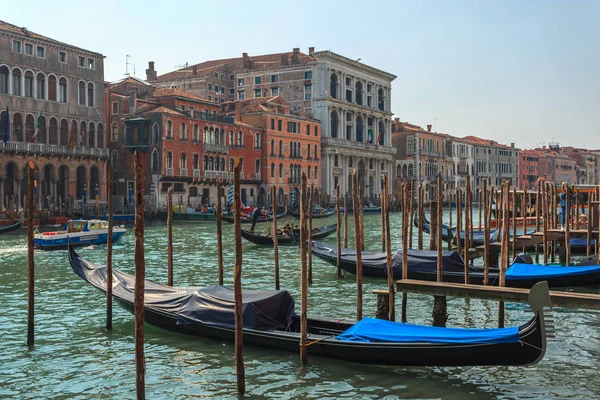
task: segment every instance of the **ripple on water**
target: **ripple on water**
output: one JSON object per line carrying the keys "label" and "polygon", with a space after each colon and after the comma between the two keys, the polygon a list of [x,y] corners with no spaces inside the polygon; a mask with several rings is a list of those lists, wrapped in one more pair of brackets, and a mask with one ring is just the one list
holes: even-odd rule
{"label": "ripple on water", "polygon": [[[105,296],[87,285],[70,271],[66,251],[36,253],[36,344],[31,350],[25,346],[26,330],[27,278],[25,236],[9,235],[0,239],[0,295],[2,336],[0,340],[0,398],[89,399],[132,398],[134,393],[133,322],[131,315],[115,305],[112,332],[105,331]],[[556,339],[549,342],[546,359],[532,367],[451,368],[405,368],[361,365],[311,357],[307,366],[300,367],[298,354],[276,352],[248,347],[244,349],[248,398],[317,399],[351,398],[380,399],[409,398],[413,399],[570,398],[599,398],[600,388],[597,365],[600,354],[600,313],[557,309],[555,313]],[[146,326],[145,341],[147,395],[151,399],[236,398],[233,345],[181,335]],[[208,286],[217,283],[216,242],[214,225],[177,224],[174,229],[175,281],[178,286]],[[314,284],[309,290],[309,314],[351,319],[355,317],[355,276],[346,274],[342,279],[335,279],[335,267],[313,259]],[[495,302],[458,299],[448,299],[449,326],[495,327],[498,307]],[[244,242],[243,283],[245,287],[271,290],[273,286],[273,251]],[[145,252],[148,279],[166,282],[166,228],[159,225],[146,228]],[[280,283],[299,301],[299,256],[297,247],[280,247]],[[410,322],[430,324],[433,301],[430,296],[408,295],[408,318]],[[126,272],[133,273],[133,234],[128,234],[114,246],[114,266]],[[224,225],[224,283],[231,285],[233,278],[233,254],[232,225]],[[366,243],[375,251],[380,245],[380,216],[365,216]],[[369,292],[386,284],[381,280],[364,278],[364,313],[373,316],[377,300]],[[531,317],[524,307],[507,305],[507,324],[519,324]],[[83,256],[96,263],[105,263],[105,249],[100,246],[81,250]],[[399,214],[392,214],[393,231],[399,232]],[[392,247],[400,248],[400,237],[395,235]],[[349,234],[351,246],[354,238],[352,230]]]}

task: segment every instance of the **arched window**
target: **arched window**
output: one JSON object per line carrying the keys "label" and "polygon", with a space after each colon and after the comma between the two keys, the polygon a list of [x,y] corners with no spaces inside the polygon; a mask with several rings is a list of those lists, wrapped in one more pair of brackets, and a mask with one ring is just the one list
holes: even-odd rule
{"label": "arched window", "polygon": [[209,139],[208,143],[210,144],[214,144],[215,142],[215,137],[214,128],[211,127],[209,131]]}
{"label": "arched window", "polygon": [[279,165],[279,178],[282,178],[283,176],[283,165],[281,162]]}
{"label": "arched window", "polygon": [[330,134],[332,138],[338,138],[339,120],[338,114],[334,109],[331,113],[331,115],[330,122],[331,120]]}
{"label": "arched window", "polygon": [[88,147],[91,148],[96,148],[96,139],[95,124],[92,122],[91,121],[89,125],[88,136]]}
{"label": "arched window", "polygon": [[363,136],[364,138],[364,129],[363,120],[361,116],[357,116],[356,121],[356,141],[360,142],[364,142]]}
{"label": "arched window", "polygon": [[292,158],[294,157],[294,151],[295,143],[291,142],[290,145],[289,149],[290,151],[289,157]]}
{"label": "arched window", "polygon": [[275,156],[275,143],[273,138],[271,141],[271,156]]}
{"label": "arched window", "polygon": [[66,78],[62,77],[59,80],[59,90],[58,94],[59,96],[58,98],[59,102],[66,103],[68,102],[68,84]]}
{"label": "arched window", "polygon": [[193,131],[193,142],[195,143],[199,143],[199,126],[196,124],[194,124]]}
{"label": "arched window", "polygon": [[260,159],[256,159],[255,162],[255,174],[260,174],[261,170],[260,172]]}
{"label": "arched window", "polygon": [[338,78],[336,74],[331,74],[330,83],[330,96],[333,98],[338,98]]}
{"label": "arched window", "polygon": [[[53,145],[59,144],[58,126],[58,122],[56,118],[52,117],[51,117],[49,121],[49,135],[48,139],[49,144],[55,144]],[[62,131],[62,126],[61,129]]]}
{"label": "arched window", "polygon": [[173,168],[172,152],[167,152],[166,155],[166,168]]}
{"label": "arched window", "polygon": [[34,96],[34,76],[32,72],[31,71],[27,71],[25,72],[24,87],[24,96],[27,97],[33,98]]}
{"label": "arched window", "polygon": [[232,129],[229,133],[229,146],[230,146],[234,147],[235,146],[234,137],[234,133]]}
{"label": "arched window", "polygon": [[238,134],[238,140],[237,144],[239,147],[243,147],[243,135],[242,131],[239,131]]}
{"label": "arched window", "polygon": [[220,144],[224,146],[226,145],[226,138],[224,129],[221,129],[220,134]]}
{"label": "arched window", "polygon": [[378,106],[379,110],[384,111],[385,107],[385,103],[384,90],[381,88],[379,88],[378,93]]}
{"label": "arched window", "polygon": [[[187,169],[187,158],[185,153],[181,153],[180,156],[180,170]],[[182,174],[180,171],[180,175]]]}
{"label": "arched window", "polygon": [[160,139],[159,132],[159,128],[157,123],[154,123],[152,127],[152,143],[156,145],[159,143]]}
{"label": "arched window", "polygon": [[209,137],[209,131],[207,126],[204,126],[203,133],[203,143],[208,143]]}
{"label": "arched window", "polygon": [[275,173],[275,165],[276,164],[272,163],[270,169],[271,178],[273,178]]}
{"label": "arched window", "polygon": [[401,178],[402,177],[401,174],[401,166],[398,164],[396,168],[396,176],[397,178]]}
{"label": "arched window", "polygon": [[94,107],[95,105],[95,93],[94,84],[91,82],[90,81],[87,85],[87,105],[90,107]]}
{"label": "arched window", "polygon": [[355,85],[355,96],[356,104],[361,105],[363,104],[363,99],[362,101],[363,93],[363,87],[361,82],[359,81],[357,81]]}
{"label": "arched window", "polygon": [[97,127],[97,137],[96,141],[97,143],[97,148],[101,149],[105,147],[104,137],[104,133],[103,124],[99,123]]}
{"label": "arched window", "polygon": [[185,123],[181,123],[180,128],[180,140],[185,142],[186,140],[187,142],[187,127]]}
{"label": "arched window", "polygon": [[297,156],[298,158],[302,158],[302,153],[301,144],[299,141],[297,144]]}
{"label": "arched window", "polygon": [[22,79],[22,74],[20,69],[18,68],[13,68],[12,75],[13,73],[13,81],[12,94],[18,96],[22,95],[21,87]]}
{"label": "arched window", "polygon": [[198,154],[194,154],[193,157],[193,166],[192,164],[193,170],[199,170],[199,156]]}
{"label": "arched window", "polygon": [[78,147],[85,147],[86,143],[87,134],[86,123],[83,121],[81,121],[80,126],[80,132],[79,137],[77,143],[78,143]]}
{"label": "arched window", "polygon": [[66,119],[62,119],[60,123],[60,134],[59,143],[57,144],[64,145],[68,145],[69,125],[68,121]]}
{"label": "arched window", "polygon": [[261,148],[260,133],[256,133],[255,138],[255,149],[259,149]]}
{"label": "arched window", "polygon": [[[7,66],[0,66],[0,93],[4,93],[7,94],[9,86],[8,82],[9,76],[9,70]],[[4,129],[4,127],[1,128]]]}
{"label": "arched window", "polygon": [[118,170],[119,165],[118,158],[118,154],[117,150],[113,150],[111,154],[111,165],[113,166],[113,170],[116,171]]}
{"label": "arched window", "polygon": [[314,169],[314,177],[317,181],[318,183],[318,166],[315,166]]}
{"label": "arched window", "polygon": [[111,141],[113,142],[118,141],[118,124],[117,122],[113,122],[111,126]]}
{"label": "arched window", "polygon": [[385,125],[383,121],[380,121],[379,123],[378,142],[379,145],[384,145],[385,141]]}
{"label": "arched window", "polygon": [[311,179],[311,167],[309,164],[307,171],[307,178],[310,179]]}
{"label": "arched window", "polygon": [[33,137],[35,128],[34,119],[33,115],[29,114],[27,114],[25,120],[25,141],[27,142],[31,142]]}
{"label": "arched window", "polygon": [[158,171],[159,157],[158,152],[155,148],[151,154],[150,167],[151,172],[156,172]]}
{"label": "arched window", "polygon": [[45,75],[41,72],[37,74],[36,79],[36,98],[38,99],[42,99],[42,100],[46,98],[45,79]]}
{"label": "arched window", "polygon": [[411,178],[413,177],[413,165],[411,164],[409,164],[408,169],[408,177]]}
{"label": "arched window", "polygon": [[57,99],[57,80],[55,76],[53,75],[49,75],[48,78],[48,100],[51,101],[56,101]]}
{"label": "arched window", "polygon": [[315,143],[314,148],[314,156],[315,160],[318,160],[319,159],[318,154],[318,147]]}
{"label": "arched window", "polygon": [[307,147],[307,159],[311,159],[311,147],[309,144]]}
{"label": "arched window", "polygon": [[85,106],[86,104],[86,86],[84,82],[83,81],[79,81],[78,86],[78,104],[81,105]]}
{"label": "arched window", "polygon": [[283,157],[283,144],[281,139],[279,142],[279,157]]}
{"label": "arched window", "polygon": [[166,129],[167,139],[173,139],[172,127],[172,123],[169,119],[166,123]]}

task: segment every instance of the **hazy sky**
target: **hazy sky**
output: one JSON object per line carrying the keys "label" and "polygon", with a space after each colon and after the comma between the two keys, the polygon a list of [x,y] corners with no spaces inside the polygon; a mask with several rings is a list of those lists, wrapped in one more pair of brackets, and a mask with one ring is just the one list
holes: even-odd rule
{"label": "hazy sky", "polygon": [[310,45],[321,51],[327,49],[397,75],[392,87],[392,110],[401,120],[420,125],[433,124],[438,131],[458,136],[475,135],[527,148],[552,140],[579,147],[600,148],[600,0],[486,1],[316,1],[199,1],[171,2],[146,0],[137,2],[106,0],[97,3],[30,0],[26,3],[4,2],[0,19],[34,31],[105,55],[105,80],[116,80],[125,74],[125,55],[129,54],[136,67],[136,76],[144,78],[148,60],[154,60],[159,73],[171,72],[175,65],[239,56],[245,51],[251,55],[289,51],[296,46],[306,53]]}

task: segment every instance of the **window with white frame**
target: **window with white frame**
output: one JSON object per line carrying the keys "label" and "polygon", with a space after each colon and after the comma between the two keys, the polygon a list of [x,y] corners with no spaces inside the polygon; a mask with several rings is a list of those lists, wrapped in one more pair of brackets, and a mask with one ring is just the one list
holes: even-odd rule
{"label": "window with white frame", "polygon": [[111,126],[111,141],[114,142],[118,141],[118,126],[117,122],[113,122]]}
{"label": "window with white frame", "polygon": [[260,89],[255,89],[254,92],[254,97],[257,98],[262,97],[262,90]]}
{"label": "window with white frame", "polygon": [[271,92],[272,96],[278,96],[279,94],[279,88],[277,87],[273,88],[272,87]]}
{"label": "window with white frame", "polygon": [[45,58],[45,47],[41,46],[36,46],[36,57],[41,58]]}
{"label": "window with white frame", "polygon": [[86,61],[85,57],[81,56],[79,56],[78,59],[78,66],[84,68],[86,65]]}
{"label": "window with white frame", "polygon": [[13,52],[21,53],[22,51],[22,45],[21,41],[15,40],[13,40],[12,44],[12,48]]}
{"label": "window with white frame", "polygon": [[91,58],[88,58],[87,61],[87,67],[90,69],[95,69],[95,60]]}
{"label": "window with white frame", "polygon": [[271,75],[271,83],[275,83],[279,82],[279,75],[277,74],[273,74],[275,75]]}
{"label": "window with white frame", "polygon": [[312,85],[304,85],[304,96],[305,100],[311,100],[312,98]]}
{"label": "window with white frame", "polygon": [[237,84],[239,86],[245,86],[245,78],[239,78]]}
{"label": "window with white frame", "polygon": [[245,100],[246,96],[245,98],[245,91],[238,91],[238,100]]}
{"label": "window with white frame", "polygon": [[261,84],[262,82],[262,77],[260,76],[256,76],[254,79],[254,84]]}
{"label": "window with white frame", "polygon": [[67,63],[67,56],[66,52],[62,51],[59,51],[59,56],[58,58],[60,63]]}
{"label": "window with white frame", "polygon": [[31,44],[25,44],[24,53],[25,54],[31,56],[33,55],[33,45]]}

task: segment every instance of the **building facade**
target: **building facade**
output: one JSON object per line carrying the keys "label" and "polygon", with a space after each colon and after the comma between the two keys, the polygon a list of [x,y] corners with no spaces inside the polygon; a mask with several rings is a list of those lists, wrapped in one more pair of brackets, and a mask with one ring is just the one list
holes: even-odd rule
{"label": "building facade", "polygon": [[0,132],[1,147],[0,160],[0,208],[6,208],[9,196],[14,196],[15,204],[22,205],[27,189],[27,163],[34,160],[37,186],[36,207],[40,209],[58,208],[58,203],[78,206],[83,198],[94,199],[97,193],[101,199],[106,199],[106,161],[108,157],[106,146],[105,125],[103,55],[58,41],[10,24],[0,21]]}
{"label": "building facade", "polygon": [[467,140],[459,138],[451,137],[448,140],[451,147],[453,168],[455,180],[455,188],[459,188],[464,191],[466,188],[467,177],[470,176],[472,186],[474,184],[473,180],[475,175],[475,164],[474,153],[475,153],[473,144]]}
{"label": "building facade", "polygon": [[521,150],[519,153],[519,165],[520,185],[521,189],[526,187],[529,191],[537,189],[537,181],[540,176],[539,173],[539,160],[542,153],[536,150]]}
{"label": "building facade", "polygon": [[494,185],[497,187],[507,181],[511,182],[511,184],[519,188],[519,149],[514,147],[514,143],[509,146],[501,144],[493,140],[484,139],[473,136],[468,136],[462,139],[464,139],[472,143],[475,151],[474,161],[475,165],[474,191],[483,189],[483,180],[486,179],[489,185]]}

